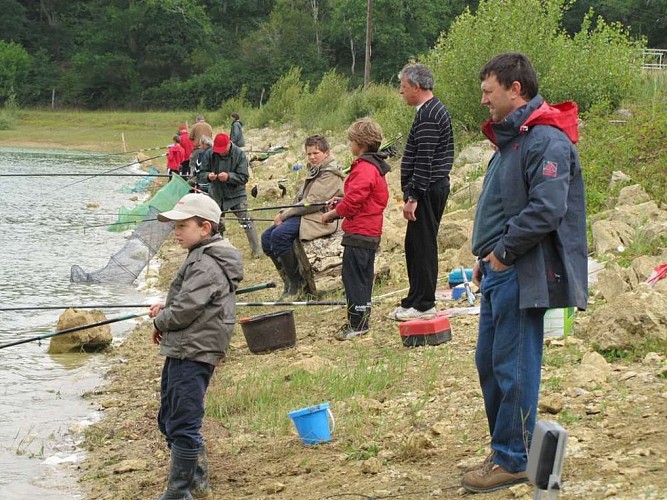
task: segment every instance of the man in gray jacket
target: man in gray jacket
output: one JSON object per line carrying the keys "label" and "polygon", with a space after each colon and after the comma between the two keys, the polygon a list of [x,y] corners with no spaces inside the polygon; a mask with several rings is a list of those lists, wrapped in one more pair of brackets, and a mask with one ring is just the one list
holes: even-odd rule
{"label": "man in gray jacket", "polygon": [[476,212],[471,247],[478,260],[473,272],[474,281],[481,284],[482,298],[475,360],[479,376],[491,439],[491,453],[483,463],[463,475],[463,487],[470,492],[490,492],[526,481],[527,453],[537,416],[544,334],[543,316],[547,308],[577,307],[584,310],[587,305],[587,255],[585,198],[581,166],[574,144],[578,139],[577,105],[571,102],[549,106],[538,93],[537,76],[529,60],[521,53],[504,53],[489,61],[480,72],[482,103],[489,108],[491,119],[484,124],[483,132],[498,147],[489,164]]}
{"label": "man in gray jacket", "polygon": [[166,357],[161,380],[161,401],[157,424],[171,451],[171,466],[167,488],[160,500],[192,498],[192,492],[198,497],[209,494],[206,453],[201,430],[205,407],[204,398],[210,380],[215,368],[225,356],[233,332],[236,319],[235,291],[243,277],[243,267],[239,252],[225,239],[218,234],[219,206],[205,194],[186,194],[172,210],[158,215],[159,221],[175,223],[174,234],[180,246],[189,252],[170,287],[165,303],[151,306],[149,316],[154,318],[153,341],[160,344],[160,353]]}
{"label": "man in gray jacket", "polygon": [[239,221],[247,236],[253,256],[259,256],[263,254],[254,224],[247,211],[248,207],[246,185],[249,179],[248,162],[243,150],[231,142],[229,135],[222,133],[215,136],[213,147],[206,150],[202,157],[198,178],[199,182],[209,182],[208,193],[218,204],[222,210],[223,218],[225,212],[232,211]]}

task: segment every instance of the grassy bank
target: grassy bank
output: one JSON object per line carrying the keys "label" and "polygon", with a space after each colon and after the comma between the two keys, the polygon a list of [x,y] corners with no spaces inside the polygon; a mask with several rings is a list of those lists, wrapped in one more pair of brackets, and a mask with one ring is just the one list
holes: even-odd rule
{"label": "grassy bank", "polygon": [[[169,145],[180,124],[193,124],[195,114],[190,112],[147,112],[81,111],[45,110],[17,110],[12,113],[12,119],[7,128],[0,130],[0,143],[4,146],[23,146],[90,151],[119,152]],[[226,131],[228,124],[220,124]]]}

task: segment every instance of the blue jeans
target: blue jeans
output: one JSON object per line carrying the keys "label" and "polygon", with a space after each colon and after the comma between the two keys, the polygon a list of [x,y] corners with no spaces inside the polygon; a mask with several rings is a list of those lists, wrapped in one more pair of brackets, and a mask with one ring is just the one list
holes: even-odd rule
{"label": "blue jeans", "polygon": [[540,385],[544,330],[543,325],[544,309],[519,309],[519,289],[516,271],[514,267],[498,272],[493,271],[488,263],[480,262],[483,275],[481,286],[482,296],[478,340],[475,359],[480,381],[491,438],[491,448],[495,453],[494,462],[510,472],[525,471],[527,464],[527,453],[531,437],[535,426]]}
{"label": "blue jeans", "polygon": [[214,371],[214,366],[209,364],[185,359],[179,359],[166,357],[163,368],[161,382],[161,403],[157,419],[160,432],[165,436],[169,447],[174,443],[181,448],[198,449],[203,445],[203,439],[201,435],[201,429],[205,408],[204,397],[212,375]]}
{"label": "blue jeans", "polygon": [[277,226],[273,225],[263,232],[261,236],[261,242],[263,251],[267,256],[274,257],[279,257],[291,249],[294,241],[299,235],[301,217],[298,216],[289,218]]}

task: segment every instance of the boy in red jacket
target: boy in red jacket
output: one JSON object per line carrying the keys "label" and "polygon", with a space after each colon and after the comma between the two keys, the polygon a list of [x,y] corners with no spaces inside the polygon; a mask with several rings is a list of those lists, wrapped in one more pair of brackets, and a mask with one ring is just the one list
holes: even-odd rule
{"label": "boy in red jacket", "polygon": [[322,217],[322,222],[329,222],[338,217],[345,217],[342,226],[344,233],[342,241],[344,248],[342,268],[342,278],[346,294],[348,322],[334,335],[337,340],[347,340],[368,333],[371,308],[371,299],[374,276],[374,262],[375,254],[379,246],[383,223],[383,212],[387,205],[389,197],[388,187],[385,176],[391,169],[386,161],[387,155],[378,152],[382,141],[382,131],[379,125],[370,119],[364,118],[353,123],[348,130],[351,152],[356,158],[352,163],[350,172],[344,183],[344,197],[334,197],[329,203],[328,210]]}
{"label": "boy in red jacket", "polygon": [[173,173],[179,173],[180,166],[184,158],[184,150],[180,143],[180,138],[177,134],[173,138],[174,143],[168,148],[167,157],[167,165],[170,181]]}

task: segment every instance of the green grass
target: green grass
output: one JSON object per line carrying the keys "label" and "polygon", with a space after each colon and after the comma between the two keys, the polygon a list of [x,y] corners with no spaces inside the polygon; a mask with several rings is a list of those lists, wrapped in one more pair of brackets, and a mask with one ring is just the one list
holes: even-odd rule
{"label": "green grass", "polygon": [[[127,151],[169,145],[180,124],[192,124],[196,113],[185,111],[163,112],[95,111],[70,111],[39,109],[28,110],[22,109],[12,114],[11,127],[5,129],[0,125],[0,144],[5,144],[30,142],[36,146],[86,150],[96,149],[100,151],[117,152],[123,151],[123,135]],[[228,131],[230,119],[226,121],[211,123],[216,131]],[[1,123],[6,112],[2,110],[0,117]]]}
{"label": "green grass", "polygon": [[[368,455],[367,443],[375,437],[382,435],[385,425],[372,406],[381,405],[381,401],[394,398],[408,391],[414,394],[414,404],[408,409],[409,419],[415,419],[418,412],[431,399],[444,365],[450,364],[452,354],[448,348],[420,350],[418,357],[412,351],[354,345],[346,354],[345,362],[323,367],[312,373],[305,370],[289,368],[273,369],[262,367],[262,357],[245,357],[242,361],[249,375],[232,383],[212,387],[208,395],[207,412],[210,416],[232,425],[270,436],[288,435],[292,427],[286,416],[288,412],[325,401],[336,407],[336,427],[344,430],[346,444],[351,454],[359,457]],[[337,359],[341,353],[321,353],[326,359]],[[407,375],[419,373],[418,379]],[[255,365],[247,368],[248,362]],[[371,400],[376,402],[369,406]]]}

